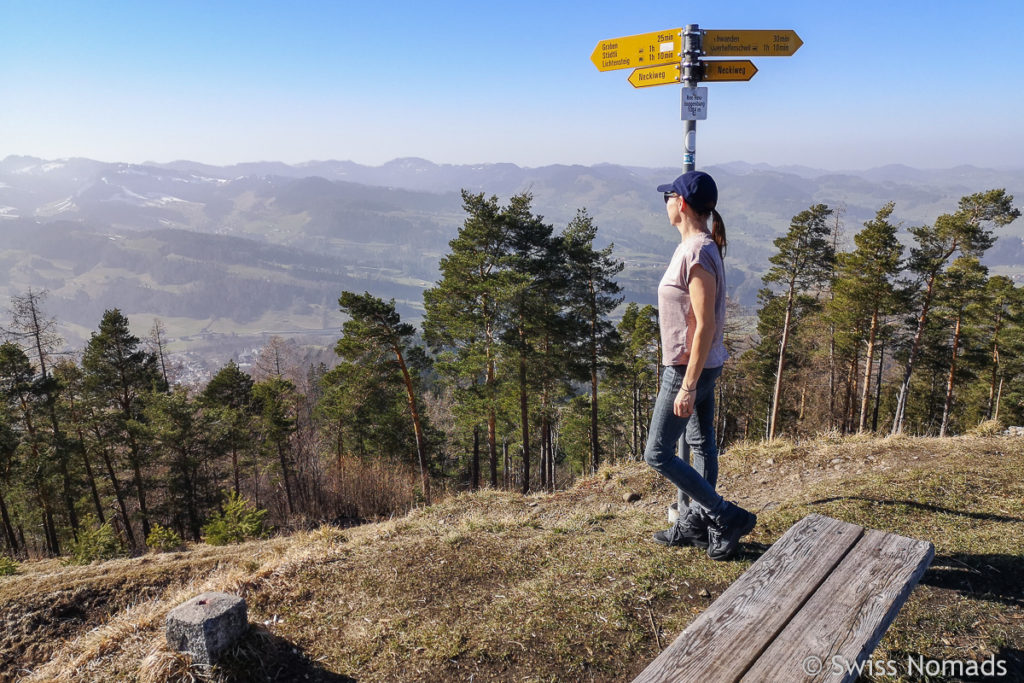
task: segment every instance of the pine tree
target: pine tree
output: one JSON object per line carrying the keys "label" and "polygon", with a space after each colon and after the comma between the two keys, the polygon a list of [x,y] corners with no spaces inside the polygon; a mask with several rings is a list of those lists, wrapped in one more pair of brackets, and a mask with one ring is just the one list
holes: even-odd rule
{"label": "pine tree", "polygon": [[985,419],[994,419],[998,385],[1002,382],[1003,372],[1001,350],[1005,351],[1007,338],[1011,336],[1015,323],[1019,326],[1020,322],[1014,320],[1014,309],[1020,307],[1024,290],[1015,287],[1012,280],[1005,276],[993,276],[987,280],[986,289],[984,317],[988,335],[991,341],[990,348],[991,375],[984,412]]}
{"label": "pine tree", "polygon": [[253,392],[254,381],[248,374],[241,370],[232,359],[211,379],[203,391],[200,399],[208,408],[219,409],[222,422],[225,426],[226,446],[231,455],[233,487],[236,494],[241,495],[241,468],[239,455],[252,452],[254,444],[254,432],[253,419],[254,415]]}
{"label": "pine tree", "polygon": [[199,402],[192,399],[185,388],[177,388],[172,394],[151,393],[147,398],[144,410],[146,421],[143,435],[159,460],[165,484],[160,506],[158,510],[180,536],[200,541],[203,521],[215,508],[219,498],[217,487],[218,471],[217,461],[225,446],[225,431],[215,411],[208,411]]}
{"label": "pine tree", "polygon": [[510,246],[507,221],[503,220],[497,197],[485,198],[483,193],[474,194],[462,190],[463,207],[467,216],[456,238],[448,242],[451,252],[440,261],[441,280],[432,288],[424,292],[425,317],[424,336],[433,347],[440,350],[437,366],[439,371],[458,392],[456,398],[464,410],[481,413],[486,423],[491,486],[496,487],[498,465],[496,437],[499,383],[496,371],[501,330],[501,315],[509,287],[508,254]]}
{"label": "pine tree", "polygon": [[896,236],[897,227],[889,222],[895,205],[891,202],[880,208],[874,219],[865,223],[864,229],[854,236],[855,250],[838,256],[838,274],[833,288],[835,296],[829,306],[834,316],[857,317],[849,314],[863,307],[860,315],[867,319],[867,344],[857,430],[862,433],[866,427],[870,389],[870,375],[873,365],[881,319],[896,311],[900,298],[899,275],[903,268],[902,256],[903,248]]}
{"label": "pine tree", "polygon": [[296,394],[294,385],[289,380],[273,376],[253,385],[254,404],[257,408],[259,419],[258,423],[263,444],[277,456],[285,492],[288,514],[294,514],[297,509],[294,493],[294,484],[291,465],[290,438],[296,429],[295,408]]}
{"label": "pine tree", "polygon": [[598,426],[598,376],[609,364],[612,357],[618,352],[620,341],[617,331],[607,316],[623,301],[619,294],[621,290],[615,279],[625,265],[612,257],[612,244],[600,250],[595,249],[594,243],[597,233],[597,227],[585,209],[581,209],[562,234],[568,271],[570,316],[582,330],[579,347],[580,357],[585,363],[590,382],[590,471],[595,474],[601,460]]}
{"label": "pine tree", "polygon": [[63,504],[70,522],[73,536],[77,539],[78,517],[74,502],[77,497],[71,474],[70,462],[73,446],[66,439],[57,416],[56,404],[61,390],[59,382],[54,379],[50,371],[51,357],[64,341],[56,331],[56,320],[44,314],[42,307],[47,295],[47,291],[37,292],[30,288],[25,295],[12,297],[11,316],[13,325],[7,334],[21,341],[30,352],[35,354],[36,364],[40,371],[37,390],[44,398],[45,412],[49,419],[51,447],[53,451],[55,463],[61,476]]}
{"label": "pine tree", "polygon": [[97,332],[92,334],[82,358],[86,387],[97,399],[107,434],[115,440],[108,443],[108,447],[115,448],[118,442],[127,444],[127,455],[132,472],[144,538],[150,534],[150,524],[146,493],[148,487],[143,473],[147,466],[145,450],[138,441],[137,434],[142,411],[142,397],[146,392],[166,389],[159,372],[156,357],[141,348],[139,338],[130,333],[128,319],[117,309],[106,310]]}
{"label": "pine tree", "polygon": [[1020,216],[1020,211],[1013,206],[1013,195],[1007,195],[1003,188],[962,197],[956,213],[939,216],[934,225],[912,228],[911,232],[917,244],[911,251],[908,268],[917,278],[917,295],[918,305],[917,326],[910,347],[896,405],[892,434],[902,433],[914,365],[919,354],[937,279],[949,260],[957,253],[980,258],[995,242],[994,229],[1008,224]]}
{"label": "pine tree", "polygon": [[795,216],[786,235],[778,238],[773,242],[779,251],[769,259],[773,266],[763,278],[764,284],[781,286],[785,301],[775,378],[775,386],[772,397],[768,423],[768,439],[774,439],[787,351],[791,331],[796,320],[794,314],[815,305],[817,295],[826,284],[831,274],[835,253],[830,240],[831,231],[827,223],[827,218],[832,212],[825,204],[817,204]]}
{"label": "pine tree", "polygon": [[622,342],[612,376],[620,394],[628,395],[628,423],[630,427],[629,447],[632,457],[641,458],[646,440],[646,431],[650,421],[650,408],[657,394],[660,363],[659,347],[660,339],[657,321],[657,310],[648,304],[642,308],[632,301],[625,308],[617,329]]}
{"label": "pine tree", "polygon": [[55,471],[53,460],[48,456],[46,442],[38,427],[39,415],[44,409],[44,397],[36,380],[36,373],[24,351],[17,344],[6,342],[0,345],[0,399],[3,403],[4,412],[14,415],[19,423],[25,453],[21,467],[25,487],[34,495],[42,516],[42,523],[48,552],[54,555],[60,555],[60,543],[55,517],[55,505],[51,499],[52,481]]}
{"label": "pine tree", "polygon": [[[342,337],[336,345],[336,352],[348,362],[359,364],[364,358],[372,365],[400,375],[406,391],[409,416],[414,434],[423,494],[426,504],[431,502],[428,454],[419,406],[417,382],[414,369],[407,360],[412,353],[424,357],[422,351],[413,347],[410,342],[416,330],[412,325],[402,322],[395,308],[394,300],[386,302],[365,292],[362,296],[345,290],[339,298],[340,310],[351,318],[344,323]],[[379,364],[385,355],[391,362]]]}
{"label": "pine tree", "polygon": [[0,526],[3,532],[3,539],[11,556],[16,557],[20,555],[20,547],[13,523],[13,519],[8,506],[6,494],[12,490],[12,485],[18,465],[17,453],[20,439],[12,424],[13,420],[9,415],[7,401],[2,401],[0,405]]}
{"label": "pine tree", "polygon": [[939,282],[939,314],[951,323],[953,327],[949,352],[949,366],[939,437],[945,436],[950,425],[952,405],[957,376],[958,365],[957,361],[960,354],[966,315],[970,315],[971,309],[977,309],[985,288],[987,277],[987,268],[981,265],[975,256],[963,256],[956,259],[943,274]]}

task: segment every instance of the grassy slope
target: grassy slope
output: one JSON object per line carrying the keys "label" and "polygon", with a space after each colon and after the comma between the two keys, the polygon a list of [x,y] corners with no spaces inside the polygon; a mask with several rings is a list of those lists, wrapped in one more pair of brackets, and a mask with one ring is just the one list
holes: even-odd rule
{"label": "grassy slope", "polygon": [[[795,521],[811,511],[931,541],[936,545],[936,560],[875,652],[874,658],[982,659],[992,654],[1011,660],[1011,680],[1024,680],[1024,594],[1019,578],[1024,571],[1024,443],[1020,439],[967,437],[952,439],[854,439],[732,448],[722,462],[721,490],[759,512],[759,524],[738,561],[715,564],[696,549],[663,549],[646,540],[662,523],[671,491],[641,463],[610,467],[565,492],[527,497],[494,491],[458,496],[403,518],[343,531],[328,529],[228,548],[199,547],[191,552],[144,557],[79,568],[63,568],[52,562],[28,564],[18,576],[0,580],[0,668],[0,679],[20,668],[26,680],[130,680],[176,680],[200,673],[164,647],[161,625],[168,609],[204,589],[235,590],[246,597],[254,630],[208,678],[246,680],[484,680],[628,680],[636,674]],[[623,503],[623,492],[640,492],[639,502]]]}

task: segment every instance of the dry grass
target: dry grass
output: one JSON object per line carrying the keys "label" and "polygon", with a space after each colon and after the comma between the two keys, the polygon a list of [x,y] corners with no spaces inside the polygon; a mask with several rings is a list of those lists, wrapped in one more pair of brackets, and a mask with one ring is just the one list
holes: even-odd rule
{"label": "dry grass", "polygon": [[[243,545],[129,559],[76,568],[26,562],[17,576],[0,578],[0,605],[8,626],[0,675],[27,680],[145,681],[314,680],[624,680],[635,675],[792,523],[811,511],[933,541],[937,558],[875,653],[882,658],[918,653],[928,658],[982,658],[988,653],[1019,660],[1024,643],[1024,598],[1018,578],[1024,570],[1024,452],[1021,441],[1003,437],[940,439],[829,438],[804,443],[742,444],[723,457],[720,489],[759,511],[759,524],[738,561],[715,564],[696,549],[663,549],[647,540],[662,524],[672,492],[642,464],[610,466],[568,491],[527,497],[496,491],[459,495],[392,521],[339,531],[331,527]],[[203,670],[165,647],[161,630],[167,610],[203,590],[225,590],[246,596],[254,629],[215,668]],[[75,603],[75,595],[93,599],[76,619],[62,618],[47,606]],[[639,502],[623,503],[626,491],[641,493]]]}

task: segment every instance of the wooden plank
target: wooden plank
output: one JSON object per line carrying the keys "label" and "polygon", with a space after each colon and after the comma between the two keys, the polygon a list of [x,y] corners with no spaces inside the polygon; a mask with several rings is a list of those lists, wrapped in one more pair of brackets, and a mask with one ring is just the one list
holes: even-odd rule
{"label": "wooden plank", "polygon": [[[759,683],[766,681],[855,681],[858,677],[856,665],[867,660],[934,557],[934,547],[931,543],[870,529],[853,548],[743,678],[744,682]],[[803,668],[809,658],[814,658],[808,665],[812,671],[821,663],[820,671],[811,676]]]}
{"label": "wooden plank", "polygon": [[795,524],[636,678],[634,682],[673,681],[737,681],[783,629],[790,619],[825,580],[863,533],[862,527],[812,513]]}

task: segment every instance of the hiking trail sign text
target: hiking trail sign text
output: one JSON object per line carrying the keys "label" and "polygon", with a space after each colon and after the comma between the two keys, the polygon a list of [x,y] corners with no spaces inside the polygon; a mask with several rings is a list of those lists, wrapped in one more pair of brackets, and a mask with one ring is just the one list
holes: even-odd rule
{"label": "hiking trail sign text", "polygon": [[772,30],[705,30],[703,37],[703,54],[712,57],[738,56],[749,57],[792,56],[804,43],[793,30],[776,31]]}
{"label": "hiking trail sign text", "polygon": [[591,60],[601,72],[612,70],[650,66],[679,62],[681,56],[681,28],[617,38],[599,42],[591,56]]}
{"label": "hiking trail sign text", "polygon": [[707,88],[697,87],[700,82],[743,82],[751,80],[759,69],[748,59],[701,59],[705,57],[790,57],[804,44],[794,30],[701,30],[697,24],[690,24],[685,27],[610,39],[599,42],[591,54],[591,60],[600,72],[624,69],[634,69],[627,78],[632,87],[639,88],[676,83],[682,84],[681,107],[684,124],[684,172],[695,169],[696,121],[707,118]]}

